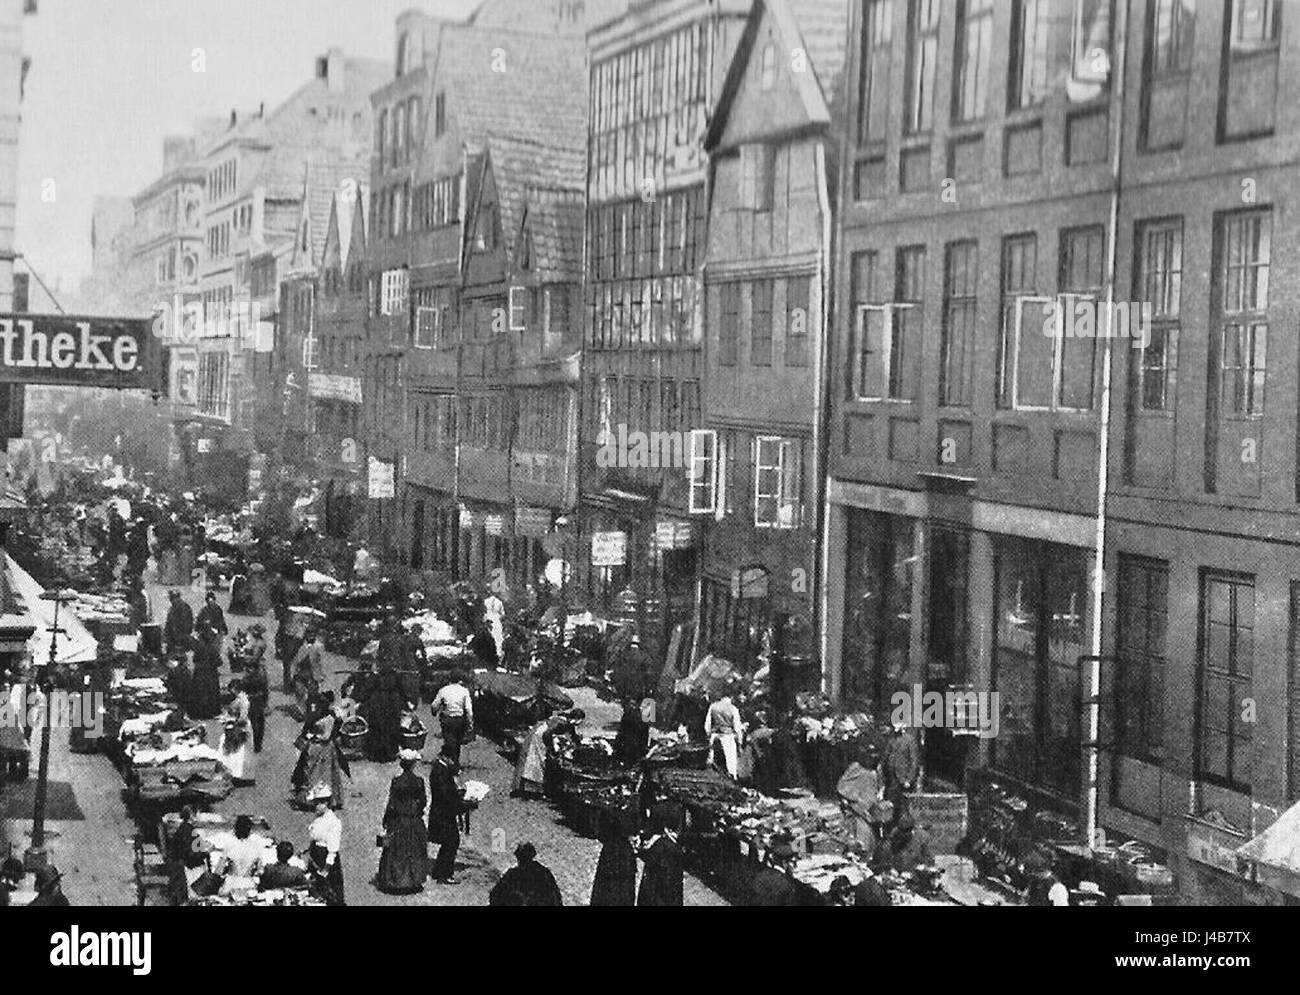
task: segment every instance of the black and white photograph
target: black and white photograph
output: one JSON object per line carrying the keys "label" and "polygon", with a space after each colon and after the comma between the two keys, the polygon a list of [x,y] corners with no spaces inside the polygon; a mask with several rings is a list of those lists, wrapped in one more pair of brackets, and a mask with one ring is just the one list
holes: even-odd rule
{"label": "black and white photograph", "polygon": [[[1101,968],[1250,969],[1254,950],[1240,910],[1300,905],[1300,5],[1296,0],[0,0],[0,906],[121,907],[115,929],[147,929],[173,907],[827,906],[966,907],[992,936],[1000,907],[1136,907],[1146,912],[1085,914]],[[148,952],[85,922],[48,938],[51,966],[147,968]],[[917,931],[891,911],[875,936]]]}

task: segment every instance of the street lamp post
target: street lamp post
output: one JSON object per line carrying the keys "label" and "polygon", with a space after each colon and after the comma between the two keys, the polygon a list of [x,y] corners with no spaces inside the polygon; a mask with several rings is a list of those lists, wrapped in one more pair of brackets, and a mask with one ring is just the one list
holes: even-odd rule
{"label": "street lamp post", "polygon": [[47,865],[48,857],[45,846],[45,820],[48,789],[51,711],[52,677],[57,658],[57,641],[61,631],[58,626],[59,606],[72,600],[70,593],[65,591],[47,592],[40,594],[41,599],[53,602],[54,610],[49,657],[44,669],[44,673],[38,683],[44,697],[44,713],[42,723],[38,775],[35,793],[31,843],[24,855],[24,864],[30,872]]}

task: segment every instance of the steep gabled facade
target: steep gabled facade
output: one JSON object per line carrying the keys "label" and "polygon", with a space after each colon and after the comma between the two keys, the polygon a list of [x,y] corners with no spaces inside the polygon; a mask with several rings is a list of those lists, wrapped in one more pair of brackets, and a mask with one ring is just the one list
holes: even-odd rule
{"label": "steep gabled facade", "polygon": [[747,668],[769,661],[785,692],[797,684],[819,686],[815,649],[819,483],[823,475],[824,342],[831,299],[831,233],[843,99],[841,93],[847,34],[848,0],[756,0],[730,69],[707,140],[712,180],[705,266],[706,321],[704,433],[696,433],[693,451],[691,510],[703,514],[704,546],[699,622],[700,642]]}
{"label": "steep gabled facade", "polygon": [[589,33],[590,65],[581,450],[578,585],[597,611],[637,615],[644,644],[653,654],[666,647],[672,626],[691,623],[697,598],[699,540],[690,518],[687,478],[678,456],[670,467],[645,466],[634,445],[624,452],[619,440],[634,435],[679,440],[702,425],[703,331],[702,283],[708,214],[708,170],[703,141],[750,3],[663,0],[639,4]]}

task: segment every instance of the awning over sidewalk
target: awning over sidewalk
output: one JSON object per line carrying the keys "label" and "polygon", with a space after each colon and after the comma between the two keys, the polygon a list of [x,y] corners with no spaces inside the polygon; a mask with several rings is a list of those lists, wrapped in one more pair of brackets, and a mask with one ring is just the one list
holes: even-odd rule
{"label": "awning over sidewalk", "polygon": [[1257,880],[1271,888],[1300,898],[1300,803],[1285,812],[1279,819],[1257,836],[1236,851],[1238,858],[1253,863],[1257,870]]}
{"label": "awning over sidewalk", "polygon": [[[9,578],[13,591],[38,624],[27,644],[34,662],[41,664],[48,663],[52,636],[50,629],[54,621],[55,606],[53,602],[42,600],[40,596],[43,590],[39,583],[14,560],[8,558]],[[58,643],[57,662],[67,664],[95,662],[98,646],[96,638],[77,617],[68,605],[59,607],[58,621],[61,631]]]}

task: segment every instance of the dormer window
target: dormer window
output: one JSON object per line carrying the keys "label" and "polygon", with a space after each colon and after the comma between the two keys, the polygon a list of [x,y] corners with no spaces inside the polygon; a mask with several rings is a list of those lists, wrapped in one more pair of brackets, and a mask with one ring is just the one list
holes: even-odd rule
{"label": "dormer window", "polygon": [[496,210],[495,205],[484,205],[478,213],[475,229],[475,246],[478,251],[489,251],[495,248],[495,218]]}
{"label": "dormer window", "polygon": [[777,51],[775,43],[768,43],[762,50],[760,85],[762,90],[766,91],[772,89],[775,85],[777,73]]}

